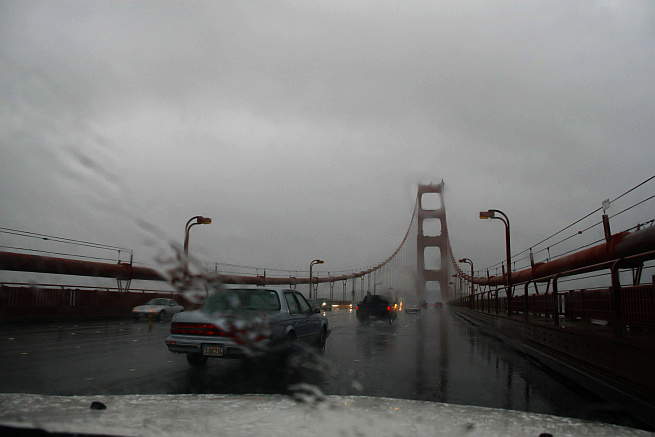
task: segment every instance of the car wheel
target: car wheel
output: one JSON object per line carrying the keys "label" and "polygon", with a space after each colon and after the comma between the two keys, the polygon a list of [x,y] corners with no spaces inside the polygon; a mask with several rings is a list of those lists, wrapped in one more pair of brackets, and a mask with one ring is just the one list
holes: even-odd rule
{"label": "car wheel", "polygon": [[326,329],[322,327],[317,344],[318,349],[321,354],[324,353],[326,345],[327,333]]}
{"label": "car wheel", "polygon": [[188,353],[187,356],[187,360],[189,364],[190,365],[194,367],[201,367],[205,365],[208,359],[208,357],[200,354],[192,353]]}
{"label": "car wheel", "polygon": [[161,322],[165,321],[167,317],[167,315],[166,311],[160,311],[158,315],[158,320]]}

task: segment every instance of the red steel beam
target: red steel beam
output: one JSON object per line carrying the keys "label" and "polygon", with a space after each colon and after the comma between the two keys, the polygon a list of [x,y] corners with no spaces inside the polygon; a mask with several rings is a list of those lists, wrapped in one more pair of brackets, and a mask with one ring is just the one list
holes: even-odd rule
{"label": "red steel beam", "polygon": [[[604,243],[549,262],[537,263],[534,267],[512,273],[512,283],[516,284],[550,276],[579,268],[591,266],[612,260],[635,255],[655,250],[655,225],[648,228],[630,233],[626,232],[613,235],[609,243]],[[154,269],[134,266],[126,263],[112,264],[0,251],[0,270],[6,270],[70,275],[163,281],[172,279]],[[309,283],[310,278],[220,275],[216,275],[216,279],[229,284],[280,285]],[[376,266],[359,272],[345,275],[321,277],[314,277],[311,282],[316,283],[334,282],[362,277],[379,269],[393,257]],[[474,283],[482,285],[506,285],[505,275],[472,278]],[[460,271],[460,275],[470,281],[472,277]]]}
{"label": "red steel beam", "polygon": [[[0,251],[0,270],[31,272],[107,278],[164,281],[170,281],[170,278],[154,269],[143,267],[138,267],[125,263],[115,264],[69,259]],[[310,278],[249,276],[227,275],[212,275],[210,279],[217,279],[228,284],[279,285],[292,284],[308,284]],[[322,277],[314,277],[312,283],[332,282],[360,277],[379,269],[384,263],[375,267],[356,273],[346,275]]]}
{"label": "red steel beam", "polygon": [[[598,245],[549,262],[536,263],[533,267],[511,273],[512,284],[518,284],[551,276],[560,273],[604,263],[613,260],[641,254],[655,250],[655,225],[651,227],[633,232],[624,232],[613,235],[609,242]],[[486,277],[473,277],[465,274],[460,269],[459,273],[468,281],[472,279],[475,284],[494,286],[502,286],[506,284],[506,275],[501,275]]]}
{"label": "red steel beam", "polygon": [[97,277],[107,277],[126,280],[134,279],[164,281],[169,279],[154,269],[143,267],[138,267],[125,263],[116,264],[93,262],[69,259],[0,251],[0,270],[19,271]]}

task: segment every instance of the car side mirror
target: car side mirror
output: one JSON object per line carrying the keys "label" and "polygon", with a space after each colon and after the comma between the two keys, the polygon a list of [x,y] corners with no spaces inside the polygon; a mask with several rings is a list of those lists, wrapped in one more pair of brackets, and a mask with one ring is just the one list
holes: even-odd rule
{"label": "car side mirror", "polygon": [[321,313],[321,309],[319,308],[314,308],[313,311],[313,313]]}

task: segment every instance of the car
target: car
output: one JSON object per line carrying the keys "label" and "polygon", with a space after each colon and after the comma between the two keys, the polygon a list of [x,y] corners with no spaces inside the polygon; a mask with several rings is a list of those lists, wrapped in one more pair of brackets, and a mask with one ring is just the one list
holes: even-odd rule
{"label": "car", "polygon": [[175,314],[184,311],[184,307],[178,304],[175,300],[167,298],[154,298],[147,302],[146,304],[137,306],[132,309],[132,316],[136,321],[142,317],[153,317],[160,321],[164,321]]}
{"label": "car", "polygon": [[251,360],[273,355],[282,349],[292,347],[302,342],[316,347],[319,353],[323,352],[330,332],[327,320],[318,308],[313,308],[301,293],[293,289],[247,286],[242,285],[218,287],[206,300],[201,309],[177,314],[172,321],[170,334],[165,341],[170,352],[186,355],[188,363],[194,367],[204,366],[209,358],[231,358]]}
{"label": "car", "polygon": [[406,314],[415,314],[420,312],[421,308],[421,306],[415,301],[405,301],[407,302],[403,302],[403,309]]}
{"label": "car", "polygon": [[435,302],[434,305],[435,309],[440,309],[444,307],[443,302],[439,301]]}
{"label": "car", "polygon": [[372,320],[387,320],[391,325],[397,318],[397,305],[392,302],[390,298],[384,296],[372,294],[367,294],[362,301],[357,304],[356,309],[356,316],[359,321],[363,323]]}
{"label": "car", "polygon": [[419,302],[419,305],[423,308],[427,308],[428,306],[427,302],[424,300],[423,300]]}
{"label": "car", "polygon": [[332,302],[326,299],[309,299],[309,303],[311,304],[313,308],[319,308],[323,311],[332,311]]}

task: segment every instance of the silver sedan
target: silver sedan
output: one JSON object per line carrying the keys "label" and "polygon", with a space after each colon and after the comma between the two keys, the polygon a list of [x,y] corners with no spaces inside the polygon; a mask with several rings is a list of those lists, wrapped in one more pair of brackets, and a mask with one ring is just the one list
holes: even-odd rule
{"label": "silver sedan", "polygon": [[301,293],[290,289],[242,286],[223,286],[208,298],[200,310],[177,314],[173,319],[171,326],[171,333],[165,342],[170,352],[186,354],[188,363],[193,366],[203,366],[209,358],[241,358],[269,354],[281,346],[292,344],[296,339],[315,346],[318,350],[323,351],[329,334],[328,321],[321,314],[319,309],[313,309]]}
{"label": "silver sedan", "polygon": [[160,321],[163,321],[177,313],[184,311],[184,307],[176,302],[172,299],[164,298],[154,298],[147,302],[146,304],[134,307],[132,311],[132,315],[135,320],[137,320],[142,317],[151,317]]}

